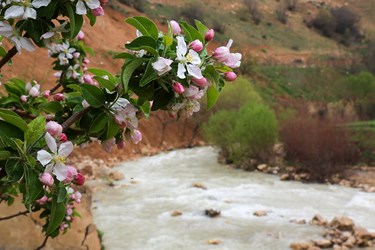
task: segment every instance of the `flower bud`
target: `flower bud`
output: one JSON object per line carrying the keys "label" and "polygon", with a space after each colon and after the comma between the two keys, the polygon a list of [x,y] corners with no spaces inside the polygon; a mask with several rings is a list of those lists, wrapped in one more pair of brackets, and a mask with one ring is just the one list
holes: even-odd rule
{"label": "flower bud", "polygon": [[80,54],[79,52],[75,52],[74,51],[73,56],[75,59],[79,58]]}
{"label": "flower bud", "polygon": [[181,33],[181,28],[180,26],[176,21],[172,20],[171,19],[170,24],[174,35],[177,35]]}
{"label": "flower bud", "polygon": [[138,130],[134,129],[131,133],[131,139],[134,144],[138,144],[142,139],[142,133]]}
{"label": "flower bud", "polygon": [[70,216],[71,214],[72,216],[73,210],[73,209],[69,207],[69,208],[66,209],[66,215]]}
{"label": "flower bud", "polygon": [[225,46],[221,46],[221,47],[215,49],[214,53],[213,57],[214,56],[217,61],[221,62],[225,62],[230,54],[230,52],[229,48]]}
{"label": "flower bud", "polygon": [[50,187],[51,186],[53,185],[54,181],[54,180],[53,176],[49,173],[43,173],[39,175],[39,179],[42,184]]}
{"label": "flower bud", "polygon": [[83,77],[84,84],[85,83],[89,84],[94,85],[94,80],[92,76],[88,74],[84,74]]}
{"label": "flower bud", "polygon": [[35,201],[40,205],[44,205],[48,200],[48,197],[44,195],[43,197]]}
{"label": "flower bud", "polygon": [[64,94],[60,93],[56,93],[53,97],[55,101],[59,102],[64,100],[65,98]]}
{"label": "flower bud", "polygon": [[79,40],[83,40],[85,36],[84,32],[83,32],[81,29],[77,35],[77,39]]}
{"label": "flower bud", "polygon": [[28,98],[26,95],[22,95],[20,98],[20,100],[22,103],[26,103]]}
{"label": "flower bud", "polygon": [[55,72],[54,75],[55,78],[60,78],[62,73],[60,70],[59,72]]}
{"label": "flower bud", "polygon": [[83,63],[85,64],[89,64],[90,62],[90,60],[86,57],[84,58],[83,59]]}
{"label": "flower bud", "polygon": [[92,14],[95,16],[103,16],[104,14],[104,10],[102,6],[99,6],[98,8],[91,10]]}
{"label": "flower bud", "polygon": [[73,183],[79,186],[82,186],[85,182],[85,177],[80,173],[78,173],[75,177],[73,181]]}
{"label": "flower bud", "polygon": [[70,165],[67,166],[67,171],[66,180],[65,178],[64,182],[68,183],[74,180],[78,173],[76,168]]}
{"label": "flower bud", "polygon": [[205,36],[205,40],[208,42],[212,41],[214,37],[215,32],[214,31],[213,29],[210,29],[206,32]]}
{"label": "flower bud", "polygon": [[195,51],[195,52],[199,52],[203,50],[203,46],[202,42],[197,39],[193,41],[189,44],[189,47]]}
{"label": "flower bud", "polygon": [[237,77],[236,73],[232,72],[225,72],[224,75],[226,80],[229,81],[235,81]]}
{"label": "flower bud", "polygon": [[202,88],[204,88],[208,86],[209,84],[209,83],[205,77],[201,77],[203,78],[192,78],[192,82],[196,85]]}
{"label": "flower bud", "polygon": [[98,0],[100,1],[100,5],[103,6],[105,6],[108,2],[110,0]]}
{"label": "flower bud", "polygon": [[185,91],[185,89],[183,85],[182,84],[178,82],[174,82],[173,85],[173,89],[176,93],[181,94]]}
{"label": "flower bud", "polygon": [[125,146],[125,141],[121,139],[120,140],[117,144],[117,148],[120,150],[124,148]]}
{"label": "flower bud", "polygon": [[45,129],[50,135],[55,136],[60,136],[62,132],[63,129],[61,125],[58,123],[54,121],[50,121],[46,123]]}
{"label": "flower bud", "polygon": [[38,97],[40,93],[39,88],[40,90],[40,85],[38,84],[34,85],[29,91],[29,95],[33,97]]}
{"label": "flower bud", "polygon": [[65,133],[61,133],[61,135],[59,137],[60,142],[66,142],[67,141],[67,137]]}
{"label": "flower bud", "polygon": [[50,94],[50,90],[45,90],[42,95],[44,96],[42,97],[49,98]]}

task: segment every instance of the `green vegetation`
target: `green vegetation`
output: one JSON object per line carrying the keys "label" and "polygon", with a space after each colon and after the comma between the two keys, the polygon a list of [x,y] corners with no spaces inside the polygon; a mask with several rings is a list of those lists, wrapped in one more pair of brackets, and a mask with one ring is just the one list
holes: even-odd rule
{"label": "green vegetation", "polygon": [[246,79],[240,77],[239,81],[226,87],[222,94],[219,102],[217,106],[219,110],[213,114],[203,128],[203,132],[206,138],[211,142],[221,147],[223,154],[229,162],[233,162],[236,164],[240,164],[250,158],[267,161],[271,154],[273,145],[276,141],[278,136],[278,126],[275,114],[261,99],[257,93]]}

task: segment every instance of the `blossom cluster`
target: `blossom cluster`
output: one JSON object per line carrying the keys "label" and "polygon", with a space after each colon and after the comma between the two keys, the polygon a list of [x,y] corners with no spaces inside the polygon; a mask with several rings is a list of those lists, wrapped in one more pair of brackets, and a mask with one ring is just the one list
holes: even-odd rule
{"label": "blossom cluster", "polygon": [[[57,22],[51,22],[50,18],[55,15],[49,15],[55,13],[60,16],[67,12],[74,9],[74,16],[80,16],[90,14],[94,17],[104,15],[104,11],[103,6],[107,4],[108,0],[75,0],[62,2],[58,0],[30,0],[26,1],[14,0],[0,0],[0,16],[2,17],[0,23],[0,36],[7,38],[10,42],[14,44],[20,54],[22,49],[30,51],[35,51],[35,46],[32,41],[38,45],[45,43],[49,44],[51,37],[58,38],[62,37],[62,33],[68,32],[69,30],[63,28],[67,24],[63,19],[56,18]],[[43,26],[40,30],[27,30],[31,27],[40,27]],[[49,13],[46,14],[39,11],[41,9],[46,9]],[[74,29],[77,27],[72,27],[72,23],[70,23],[70,29]],[[24,25],[19,25],[21,23]],[[25,23],[30,25],[25,25]]]}
{"label": "blossom cluster", "polygon": [[[168,34],[159,33],[155,49],[158,53],[152,51],[140,50],[132,51],[132,44],[143,37],[148,36],[137,30],[138,39],[128,44],[127,48],[138,58],[144,58],[150,61],[153,69],[156,74],[153,80],[163,88],[167,88],[175,94],[164,108],[168,110],[171,117],[188,117],[200,110],[200,104],[199,100],[206,94],[209,88],[213,91],[218,92],[220,88],[224,85],[223,80],[230,81],[234,81],[237,76],[232,70],[240,66],[242,55],[239,53],[232,53],[230,49],[234,41],[230,39],[227,45],[216,48],[211,55],[208,51],[208,45],[214,39],[215,33],[214,29],[209,29],[199,23],[200,27],[205,27],[198,31],[193,27],[183,22],[177,22],[173,20],[169,22],[170,29]],[[148,79],[147,70],[143,78]]]}

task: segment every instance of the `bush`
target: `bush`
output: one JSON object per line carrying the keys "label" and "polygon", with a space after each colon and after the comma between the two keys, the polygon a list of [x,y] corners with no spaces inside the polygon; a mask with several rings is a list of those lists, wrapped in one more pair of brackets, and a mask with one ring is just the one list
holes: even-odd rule
{"label": "bush", "polygon": [[321,32],[324,36],[335,39],[337,41],[345,45],[350,45],[357,41],[362,41],[363,37],[359,23],[360,19],[359,15],[349,8],[345,6],[344,7],[334,8],[330,10],[322,9],[320,11],[315,18],[310,21],[307,25],[315,28]]}
{"label": "bush", "polygon": [[285,4],[280,3],[282,4],[279,4],[276,10],[275,11],[276,16],[277,20],[279,20],[281,23],[286,24],[288,20],[287,17],[287,9],[285,5]]}
{"label": "bush", "polygon": [[211,116],[207,124],[204,125],[203,129],[203,133],[209,141],[221,147],[224,157],[226,157],[229,162],[233,162],[239,164],[251,158],[263,161],[268,161],[271,155],[273,146],[277,139],[278,133],[278,127],[276,118],[274,112],[264,104],[253,104],[247,103],[240,109],[236,111],[230,111],[222,110]]}
{"label": "bush", "polygon": [[339,128],[332,122],[324,121],[317,119],[313,119],[301,117],[295,117],[284,122],[280,132],[280,136],[286,151],[286,160],[296,164],[303,171],[308,172],[311,176],[310,180],[322,182],[333,175],[344,172],[343,166],[358,162],[358,151],[356,146],[350,142],[350,133],[343,128]]}
{"label": "bush", "polygon": [[257,25],[260,24],[262,17],[262,15],[259,9],[259,7],[258,0],[244,0],[244,3],[250,14],[254,23]]}
{"label": "bush", "polygon": [[179,17],[182,17],[186,22],[190,24],[194,24],[194,20],[199,20],[202,22],[204,22],[204,13],[202,10],[202,6],[201,6],[198,4],[191,4],[186,8],[184,9],[180,12]]}
{"label": "bush", "polygon": [[236,81],[237,82],[226,84],[221,93],[219,100],[213,108],[213,111],[224,109],[229,110],[238,110],[247,103],[258,104],[262,102],[262,99],[255,89],[251,82],[247,79],[243,77],[239,77]]}
{"label": "bush", "polygon": [[148,3],[147,0],[117,0],[121,3],[130,7],[132,7],[138,11],[141,12],[145,12],[147,4]]}

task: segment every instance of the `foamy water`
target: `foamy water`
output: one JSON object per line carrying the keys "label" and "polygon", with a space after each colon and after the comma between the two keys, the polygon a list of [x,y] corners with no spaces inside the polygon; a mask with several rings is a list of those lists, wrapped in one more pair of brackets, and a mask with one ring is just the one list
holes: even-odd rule
{"label": "foamy water", "polygon": [[[189,249],[268,250],[289,249],[289,243],[319,238],[323,228],[311,225],[301,225],[290,223],[290,219],[304,219],[308,221],[317,213],[328,219],[343,215],[351,217],[358,224],[375,232],[375,194],[363,193],[356,189],[334,186],[314,184],[304,184],[297,182],[282,182],[275,176],[232,169],[217,163],[217,152],[211,147],[202,147],[175,151],[124,163],[113,169],[122,172],[127,177],[123,180],[116,182],[116,187],[106,187],[97,181],[90,184],[100,187],[94,194],[93,211],[95,224],[104,234],[104,246],[109,250]],[[221,217],[209,218],[203,214],[205,209],[221,210]],[[258,210],[268,211],[268,215],[263,217],[254,217],[253,212]],[[191,187],[196,182],[204,184],[208,190]],[[170,216],[175,209],[184,213],[177,217]],[[208,240],[220,240],[220,245],[209,245]]]}

